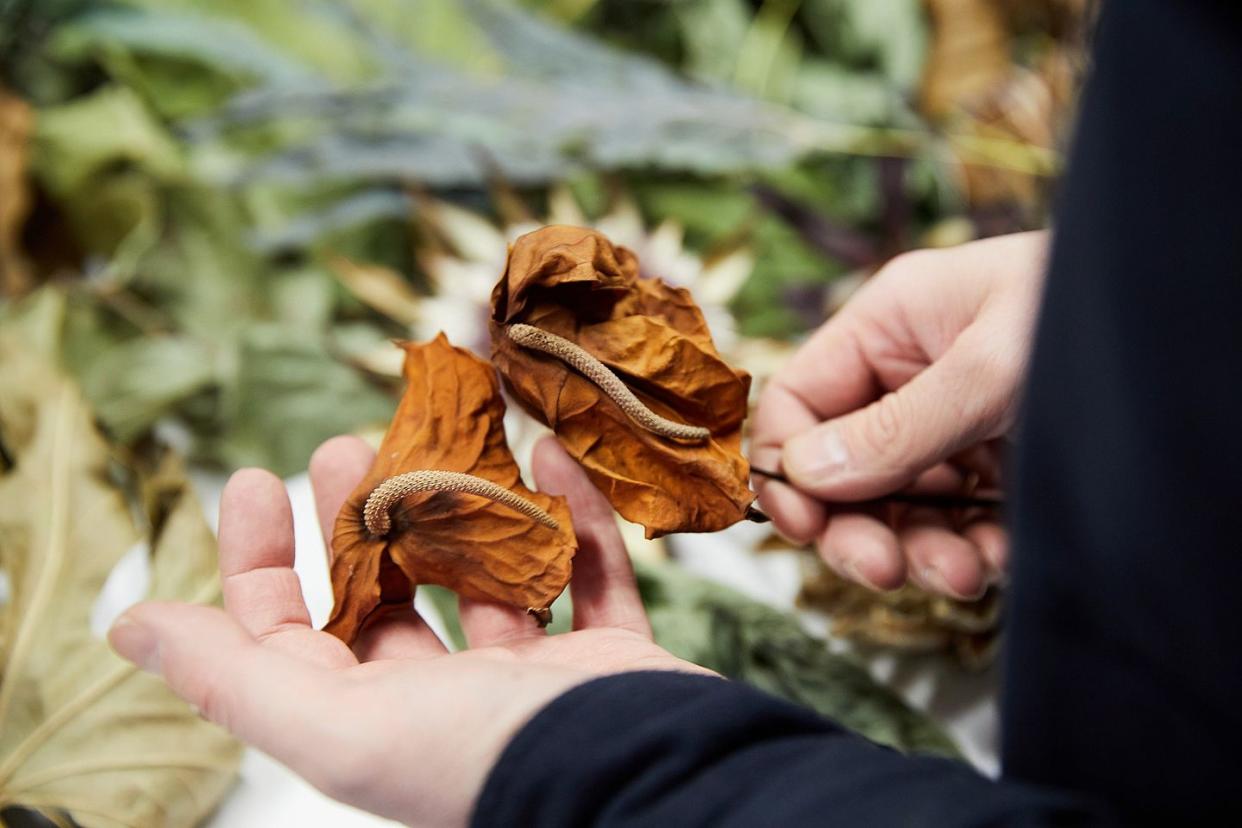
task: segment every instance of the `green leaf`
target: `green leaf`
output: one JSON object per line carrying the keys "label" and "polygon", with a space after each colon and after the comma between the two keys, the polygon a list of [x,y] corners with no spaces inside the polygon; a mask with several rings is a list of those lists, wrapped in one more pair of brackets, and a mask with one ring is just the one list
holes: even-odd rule
{"label": "green leaf", "polygon": [[185,336],[164,335],[135,338],[104,351],[82,373],[83,390],[114,437],[121,442],[129,442],[139,437],[182,400],[208,388],[216,378],[212,352],[204,343]]}
{"label": "green leaf", "polygon": [[443,623],[448,637],[448,643],[454,650],[459,651],[468,648],[468,643],[461,623],[458,608],[458,599],[456,594],[446,588],[434,585],[419,585],[418,592],[429,600]]}
{"label": "green leaf", "polygon": [[[346,25],[350,16],[341,8],[342,4],[325,0],[300,0],[294,13],[287,0],[123,0],[137,12],[156,15],[165,21],[166,31],[180,42],[185,42],[175,28],[193,25],[193,21],[205,19],[218,21],[226,28],[238,24],[247,28],[270,49],[285,55],[288,59],[339,81],[362,80],[374,72],[377,62],[371,49]],[[228,72],[227,62],[214,59],[220,55],[208,46],[186,45],[195,59]],[[146,41],[152,46],[173,54],[157,36]],[[257,44],[254,51],[247,55],[248,60],[259,52]],[[135,36],[132,46],[141,47]]]}
{"label": "green leaf", "polygon": [[276,50],[240,21],[203,14],[152,9],[144,12],[119,9],[98,12],[78,18],[70,25],[59,30],[52,47],[63,60],[82,59],[95,52],[102,52],[106,61],[109,53],[120,51],[140,52],[147,56],[204,64],[222,74],[244,81],[278,84],[294,83],[314,75],[309,68]]}
{"label": "green leaf", "polygon": [[732,80],[737,63],[738,54],[745,40],[751,19],[751,7],[745,0],[696,0],[674,6],[679,15],[685,51],[684,69],[691,76],[722,83]]}
{"label": "green leaf", "polygon": [[829,652],[826,642],[803,631],[796,618],[748,598],[728,588],[694,577],[674,565],[636,563],[639,587],[659,644],[675,655],[814,710],[875,741],[903,750],[957,756],[957,750],[947,735],[925,715],[910,708],[896,694],[876,682],[863,667],[848,658]]}
{"label": "green leaf", "polygon": [[39,111],[35,141],[34,169],[41,182],[56,196],[74,196],[96,175],[107,169],[127,165],[139,168],[157,180],[173,180],[179,178],[185,169],[180,149],[132,90],[120,86],[105,86],[94,93],[63,105],[43,109]]}
{"label": "green leaf", "polygon": [[4,77],[6,86],[21,93],[27,100],[39,104],[62,100],[78,83],[63,65],[51,55],[46,42],[61,24],[91,7],[103,4],[109,0],[3,0],[0,4],[0,77]]}
{"label": "green leaf", "polygon": [[261,466],[283,475],[304,469],[312,452],[325,439],[369,425],[383,425],[391,417],[396,402],[386,391],[367,382],[358,372],[332,358],[320,338],[298,329],[275,324],[256,324],[242,333],[231,365],[223,366],[223,390],[201,441],[196,446],[196,454],[224,467]]}
{"label": "green leaf", "polygon": [[[660,180],[635,182],[634,190],[645,215],[655,222],[673,218],[685,227],[687,244],[703,251],[736,238],[745,238],[755,254],[755,268],[730,305],[743,335],[788,339],[823,320],[815,305],[807,306],[802,293],[813,293],[843,273],[842,266],[811,249],[788,224],[763,210],[747,187],[730,181]],[[861,182],[849,193],[839,193],[834,189],[822,191],[836,180],[802,166],[772,180],[784,190],[797,194],[817,188],[816,203],[839,201],[837,206],[848,207],[863,187],[868,195],[875,189],[872,180]],[[843,159],[836,165],[847,170],[858,169],[857,159]],[[789,298],[791,291],[799,296],[797,300]]]}
{"label": "green leaf", "polygon": [[13,464],[0,477],[0,562],[11,589],[0,626],[0,807],[18,806],[38,811],[61,823],[65,813],[81,826],[192,826],[211,811],[234,779],[240,748],[224,732],[202,720],[155,677],[137,671],[92,634],[89,623],[92,603],[115,563],[139,541],[150,550],[152,597],[209,603],[218,597],[214,540],[188,483],[175,466],[165,466],[149,487],[145,525],[136,526],[124,493],[112,482],[108,447],[94,429],[91,415],[77,389],[36,356],[7,337],[0,345],[0,440]]}
{"label": "green leaf", "polygon": [[45,108],[38,113],[32,169],[42,187],[51,194],[72,225],[76,238],[87,250],[116,256],[113,266],[124,270],[138,253],[154,242],[160,213],[158,185],[181,180],[185,170],[181,149],[133,91],[114,84],[60,106]]}
{"label": "green leaf", "polygon": [[824,54],[845,65],[853,65],[856,70],[865,67],[878,67],[882,73],[896,88],[910,90],[918,83],[927,50],[927,27],[922,3],[917,0],[804,0],[802,20],[812,33]]}
{"label": "green leaf", "polygon": [[907,107],[898,90],[886,79],[877,73],[861,73],[829,61],[808,58],[800,67],[792,92],[792,103],[801,110],[816,116],[846,120],[855,123],[882,125],[900,122],[906,113]]}
{"label": "green leaf", "polygon": [[478,61],[449,64],[417,49],[401,51],[388,42],[388,72],[372,84],[351,88],[319,86],[259,89],[241,96],[196,132],[201,138],[239,140],[246,130],[285,121],[316,125],[311,135],[296,139],[255,166],[238,157],[237,179],[257,177],[303,187],[325,177],[358,181],[415,180],[435,187],[482,183],[496,170],[515,183],[545,182],[582,169],[648,168],[709,174],[781,166],[826,144],[851,145],[861,137],[845,126],[812,123],[796,113],[720,88],[691,83],[653,60],[620,51],[516,9],[488,0],[469,0],[460,6],[476,30]]}

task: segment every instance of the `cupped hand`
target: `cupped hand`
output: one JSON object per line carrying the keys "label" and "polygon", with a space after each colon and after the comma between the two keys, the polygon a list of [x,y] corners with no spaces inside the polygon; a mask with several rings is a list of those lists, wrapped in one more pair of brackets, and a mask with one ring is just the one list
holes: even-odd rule
{"label": "cupped hand", "polygon": [[[514,733],[544,705],[568,689],[597,675],[640,669],[703,671],[655,646],[611,508],[554,440],[546,439],[536,448],[534,470],[540,489],[568,497],[579,542],[572,584],[575,632],[550,637],[523,611],[495,604],[461,600],[459,615],[471,649],[452,655],[410,605],[371,620],[353,648],[312,626],[295,571],[292,512],[281,480],[262,470],[242,470],[233,476],[221,496],[220,565],[225,609],[169,603],[143,603],[124,614],[109,634],[115,650],[158,676],[208,718],[287,765],[328,795],[386,817],[417,825],[464,824],[493,764]],[[370,466],[374,454],[361,440],[341,437],[323,444],[310,462],[320,525],[328,539],[340,506]]]}
{"label": "cupped hand", "polygon": [[1000,486],[1000,441],[1014,425],[1041,287],[1048,240],[1044,231],[985,240],[950,249],[912,252],[890,262],[802,347],[765,389],[758,407],[752,441],[752,462],[757,468],[784,472],[789,484],[756,477],[761,503],[781,532],[798,543],[816,543],[823,559],[841,575],[877,589],[893,589],[911,579],[927,589],[959,598],[976,597],[1004,568],[1008,543],[998,515],[986,509],[953,513],[925,507],[849,505],[904,489],[948,494]]}

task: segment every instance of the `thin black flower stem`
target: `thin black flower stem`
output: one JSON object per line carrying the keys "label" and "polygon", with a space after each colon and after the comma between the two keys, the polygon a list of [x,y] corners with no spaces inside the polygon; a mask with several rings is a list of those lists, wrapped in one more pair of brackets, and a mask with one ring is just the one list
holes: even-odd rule
{"label": "thin black flower stem", "polygon": [[[1004,499],[998,496],[986,495],[949,495],[925,493],[895,492],[881,497],[849,503],[856,506],[870,506],[895,503],[945,509],[986,508],[1002,508],[1005,504]],[[752,475],[756,475],[791,485],[787,477],[781,473],[760,469],[752,466],[750,470]]]}

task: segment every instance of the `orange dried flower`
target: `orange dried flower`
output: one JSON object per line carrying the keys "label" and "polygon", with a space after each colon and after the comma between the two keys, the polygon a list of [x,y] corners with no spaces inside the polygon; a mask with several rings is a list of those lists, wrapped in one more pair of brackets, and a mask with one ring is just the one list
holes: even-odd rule
{"label": "orange dried flower", "polygon": [[683,531],[718,531],[746,517],[754,496],[748,486],[749,466],[740,451],[741,427],[747,411],[750,376],[729,366],[716,350],[704,318],[688,292],[655,278],[640,278],[636,256],[591,229],[551,225],[520,237],[511,247],[507,267],[493,292],[491,326],[494,361],[510,390],[528,412],[549,426],[622,516],[646,527],[648,537]]}
{"label": "orange dried flower", "polygon": [[325,629],[351,644],[370,615],[388,605],[409,604],[416,584],[439,584],[469,598],[501,602],[527,610],[544,622],[550,617],[549,606],[567,585],[577,545],[566,500],[525,488],[503,432],[504,404],[493,367],[466,351],[452,346],[442,334],[428,343],[404,343],[406,390],[369,473],[344,504],[334,527],[331,576],[336,604]]}

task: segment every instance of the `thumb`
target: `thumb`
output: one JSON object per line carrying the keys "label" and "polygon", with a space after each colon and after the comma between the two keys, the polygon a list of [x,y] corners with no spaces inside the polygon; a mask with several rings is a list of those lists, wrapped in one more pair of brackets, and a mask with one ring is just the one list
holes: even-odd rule
{"label": "thumb", "polygon": [[905,385],[865,407],[820,424],[785,442],[781,466],[793,485],[807,494],[826,500],[855,501],[879,496],[907,486],[921,473],[969,447],[1002,434],[1011,420],[1020,370],[995,354],[986,357],[961,338],[938,360]]}

